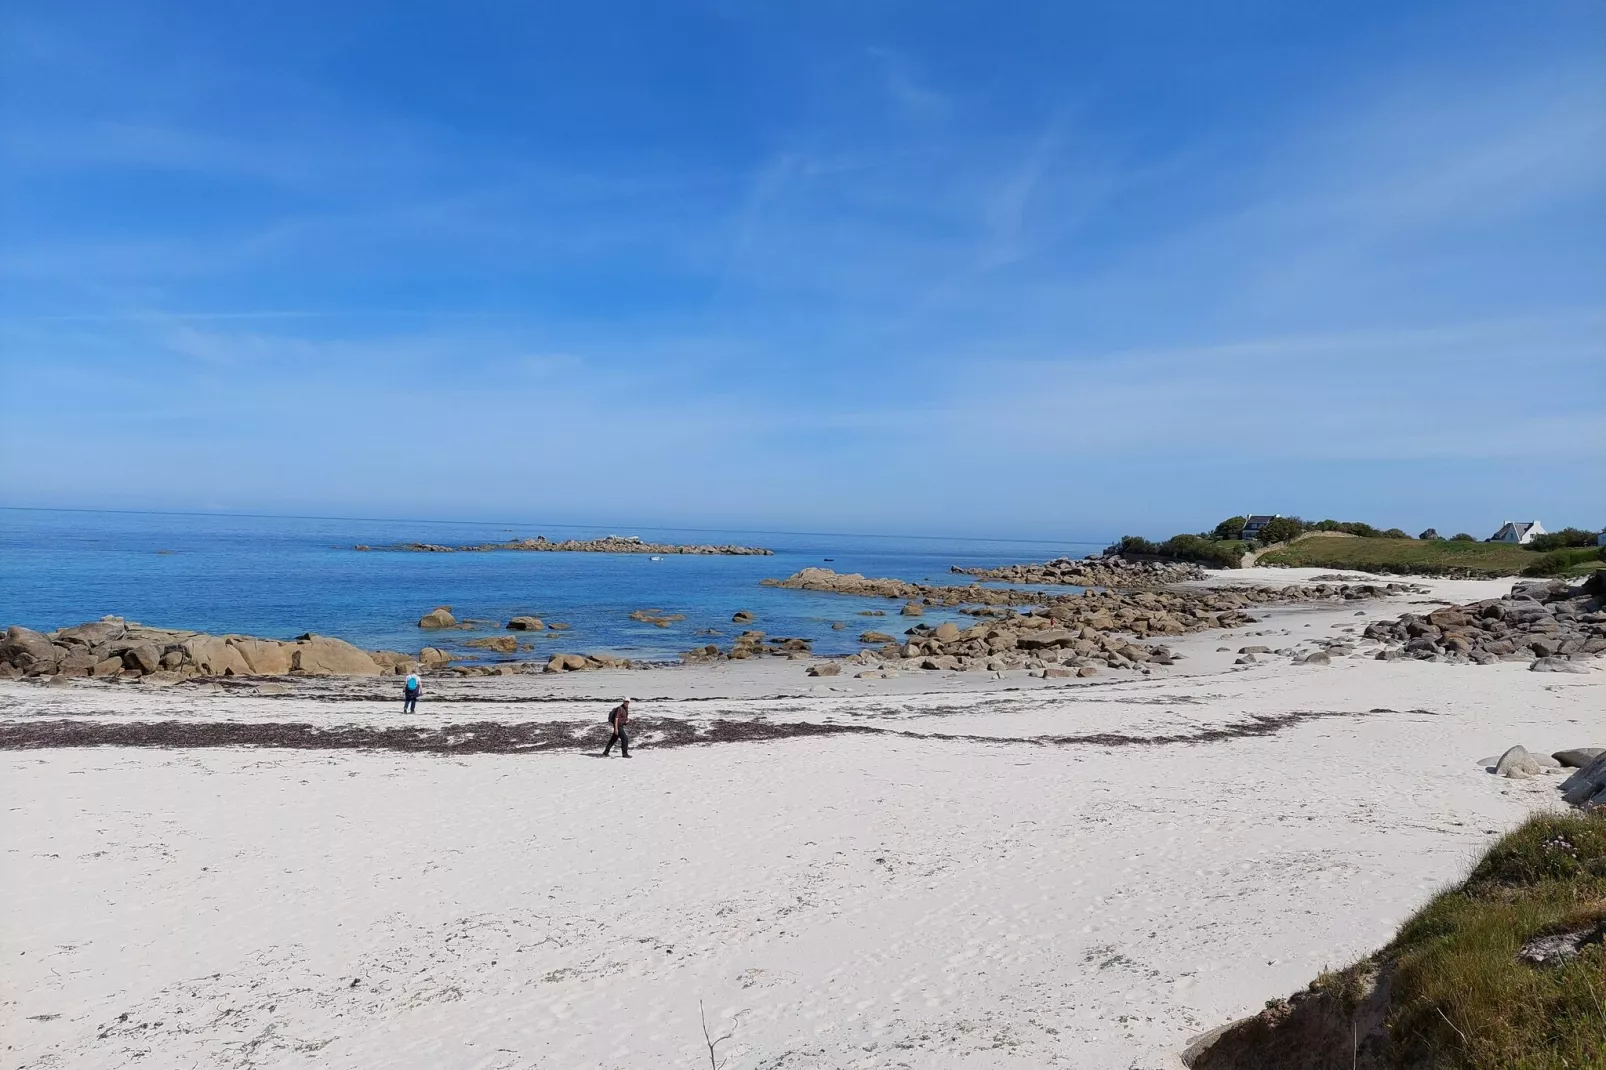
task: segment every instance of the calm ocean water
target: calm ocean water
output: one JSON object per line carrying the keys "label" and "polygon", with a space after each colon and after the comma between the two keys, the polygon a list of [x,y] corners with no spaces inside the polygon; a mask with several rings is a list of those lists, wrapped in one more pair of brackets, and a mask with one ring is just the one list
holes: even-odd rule
{"label": "calm ocean water", "polygon": [[[113,614],[153,625],[286,639],[307,631],[343,638],[365,648],[415,651],[426,644],[455,648],[476,632],[421,632],[416,619],[435,605],[451,605],[457,617],[503,621],[522,613],[571,624],[570,632],[533,637],[536,652],[605,650],[632,657],[666,657],[738,633],[730,614],[747,608],[768,635],[810,637],[819,653],[852,652],[861,629],[901,632],[900,620],[859,617],[862,608],[896,609],[896,604],[758,586],[763,577],[782,578],[812,564],[868,575],[951,584],[950,565],[982,566],[1089,554],[1101,547],[1092,543],[980,540],[643,528],[620,531],[565,526],[0,509],[0,626],[16,623],[43,631]],[[710,557],[508,552],[438,554],[354,551],[351,547],[415,541],[459,545],[545,535],[550,539],[595,537],[612,533],[668,543],[731,543],[769,547],[773,557]],[[668,628],[632,621],[628,614],[645,607],[686,616]]]}

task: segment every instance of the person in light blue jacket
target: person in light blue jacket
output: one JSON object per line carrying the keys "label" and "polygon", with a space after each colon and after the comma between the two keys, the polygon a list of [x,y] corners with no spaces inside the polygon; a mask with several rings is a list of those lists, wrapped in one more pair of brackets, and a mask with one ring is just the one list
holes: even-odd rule
{"label": "person in light blue jacket", "polygon": [[404,690],[404,713],[416,713],[416,706],[421,690],[420,680],[416,673],[410,673],[406,679]]}

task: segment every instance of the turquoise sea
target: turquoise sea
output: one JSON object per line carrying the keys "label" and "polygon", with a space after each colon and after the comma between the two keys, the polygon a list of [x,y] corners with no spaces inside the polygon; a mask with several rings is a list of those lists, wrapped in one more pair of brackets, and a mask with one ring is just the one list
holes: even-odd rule
{"label": "turquoise sea", "polygon": [[[480,632],[422,632],[417,617],[437,605],[450,605],[458,617],[502,622],[522,613],[572,625],[567,633],[536,633],[532,658],[544,651],[607,651],[635,658],[667,658],[707,642],[725,642],[744,627],[811,639],[818,653],[852,652],[862,629],[900,632],[906,622],[857,615],[866,608],[896,609],[895,603],[759,586],[764,577],[783,578],[807,566],[942,584],[962,581],[948,569],[1087,555],[1103,544],[659,528],[622,530],[553,525],[15,509],[0,509],[0,623],[48,630],[114,614],[152,625],[284,639],[309,631],[342,638],[365,648],[415,651],[426,644],[454,648]],[[466,553],[356,552],[352,546],[422,542],[463,545],[544,535],[551,540],[609,535],[635,535],[654,542],[756,545],[776,551],[769,557],[667,556],[502,551]],[[685,616],[666,629],[629,619],[638,608]],[[757,614],[752,625],[732,625],[731,614],[741,608]]]}

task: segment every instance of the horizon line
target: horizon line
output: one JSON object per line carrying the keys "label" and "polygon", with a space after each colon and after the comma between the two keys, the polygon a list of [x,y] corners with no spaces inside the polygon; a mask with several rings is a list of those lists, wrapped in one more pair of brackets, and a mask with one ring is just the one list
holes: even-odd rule
{"label": "horizon line", "polygon": [[[517,526],[524,522],[496,520],[453,520],[394,517],[364,517],[195,510],[126,509],[53,506],[20,506],[0,504],[0,510],[8,511],[102,513],[125,515],[198,516],[392,523]],[[982,541],[1012,543],[1055,543],[1078,546],[1108,545],[1111,540],[1033,538],[986,536],[928,535],[889,533],[795,531],[772,529],[681,526],[650,524],[637,525],[661,530],[707,533],[746,533],[760,535],[798,535],[816,537],[875,538],[941,541]],[[539,526],[554,528],[589,528],[605,526],[596,524],[552,523]]]}

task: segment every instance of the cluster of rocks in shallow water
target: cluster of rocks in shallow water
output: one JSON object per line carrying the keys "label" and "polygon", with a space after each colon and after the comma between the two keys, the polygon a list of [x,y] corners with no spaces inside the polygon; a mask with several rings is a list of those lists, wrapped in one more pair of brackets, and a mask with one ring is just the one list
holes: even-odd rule
{"label": "cluster of rocks in shallow water", "polygon": [[[739,635],[728,650],[722,649],[716,644],[708,644],[682,654],[682,660],[687,663],[704,663],[728,660],[742,660],[766,656],[786,657],[795,660],[810,657],[811,641],[805,638],[789,637],[769,637],[761,630],[746,630]],[[751,614],[746,614],[747,619],[751,619]]]}
{"label": "cluster of rocks in shallow water", "polygon": [[[1000,671],[1023,668],[1046,677],[1089,676],[1106,667],[1148,672],[1152,666],[1171,664],[1179,657],[1166,647],[1140,641],[1216,628],[1233,628],[1255,622],[1246,610],[1265,603],[1351,602],[1406,591],[1407,586],[1357,584],[1211,588],[1137,592],[1091,591],[1073,595],[978,587],[939,587],[810,567],[784,580],[765,581],[773,586],[904,600],[902,616],[921,617],[927,606],[961,607],[960,612],[985,619],[965,628],[950,621],[935,626],[917,622],[901,639],[885,632],[867,630],[858,638],[867,648],[843,663],[864,668],[863,676],[895,670]],[[804,640],[787,640],[797,647],[766,646],[763,632],[746,632],[729,651],[711,644],[683,655],[688,663],[747,658],[766,653],[800,656],[808,650]]]}
{"label": "cluster of rocks in shallow water", "polygon": [[1528,662],[1535,671],[1586,672],[1581,662],[1606,651],[1606,615],[1599,594],[1561,582],[1519,583],[1504,597],[1439,609],[1424,615],[1406,614],[1393,621],[1377,621],[1364,628],[1363,637],[1387,644],[1375,656],[1380,660],[1409,659],[1480,664],[1503,662]]}
{"label": "cluster of rocks in shallow water", "polygon": [[964,568],[953,565],[951,572],[993,581],[1021,584],[1071,585],[1086,587],[1138,588],[1154,587],[1204,578],[1207,573],[1197,564],[1174,562],[1133,562],[1117,556],[1084,559],[1060,558],[1045,563],[1017,564],[993,568]]}
{"label": "cluster of rocks in shallow water", "polygon": [[840,574],[828,569],[807,568],[783,580],[764,580],[766,585],[901,600],[904,616],[923,616],[926,607],[959,607],[960,613],[1005,621],[1020,619],[1018,607],[1035,607],[1027,616],[1047,616],[1061,625],[1103,632],[1129,632],[1138,636],[1177,635],[1213,628],[1230,628],[1255,623],[1247,610],[1267,603],[1349,603],[1413,591],[1409,584],[1337,584],[1211,587],[1139,592],[1093,591],[1065,594],[975,586],[934,586],[893,579],[868,578],[856,573]]}
{"label": "cluster of rocks in shallow water", "polygon": [[435,553],[509,551],[538,552],[578,552],[657,555],[750,556],[772,556],[774,551],[765,548],[730,545],[685,545],[648,543],[638,538],[611,536],[588,540],[573,539],[554,541],[539,536],[506,542],[455,546],[425,543],[408,543],[385,546],[355,545],[357,551],[390,551]]}

